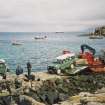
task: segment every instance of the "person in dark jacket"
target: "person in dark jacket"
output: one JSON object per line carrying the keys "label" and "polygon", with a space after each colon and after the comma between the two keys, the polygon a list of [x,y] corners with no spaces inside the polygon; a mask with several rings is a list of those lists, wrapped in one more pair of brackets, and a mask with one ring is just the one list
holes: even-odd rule
{"label": "person in dark jacket", "polygon": [[30,62],[28,60],[27,65],[28,75],[28,79],[30,79],[31,71],[32,66]]}
{"label": "person in dark jacket", "polygon": [[16,75],[19,75],[23,73],[23,69],[19,64],[16,69]]}

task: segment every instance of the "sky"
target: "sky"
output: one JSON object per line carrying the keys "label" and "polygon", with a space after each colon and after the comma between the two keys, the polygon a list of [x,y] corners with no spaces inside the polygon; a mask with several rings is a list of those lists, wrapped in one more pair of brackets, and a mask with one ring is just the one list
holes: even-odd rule
{"label": "sky", "polygon": [[0,0],[0,32],[46,32],[65,31],[82,31],[99,26],[105,25],[105,0]]}

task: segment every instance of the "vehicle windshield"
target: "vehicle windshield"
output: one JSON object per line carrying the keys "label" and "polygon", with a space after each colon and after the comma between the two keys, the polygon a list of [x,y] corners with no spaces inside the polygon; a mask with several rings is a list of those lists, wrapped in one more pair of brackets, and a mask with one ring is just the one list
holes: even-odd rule
{"label": "vehicle windshield", "polygon": [[0,70],[6,69],[6,68],[5,64],[1,63],[0,64]]}
{"label": "vehicle windshield", "polygon": [[61,60],[56,60],[52,63],[60,64],[64,61]]}

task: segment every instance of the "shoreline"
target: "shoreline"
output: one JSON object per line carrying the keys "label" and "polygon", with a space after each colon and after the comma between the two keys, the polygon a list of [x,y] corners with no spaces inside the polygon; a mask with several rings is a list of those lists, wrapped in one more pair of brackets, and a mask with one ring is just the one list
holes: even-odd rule
{"label": "shoreline", "polygon": [[[5,101],[8,101],[8,99],[11,95],[12,99],[12,101],[10,100],[9,99],[10,103],[14,103],[12,102],[16,103],[11,105],[21,105],[22,105],[28,102],[29,104],[27,105],[71,105],[76,104],[74,105],[82,104],[83,102],[92,103],[90,102],[95,102],[96,104],[94,105],[102,105],[98,103],[100,103],[105,102],[105,81],[104,83],[105,78],[105,74],[100,74],[94,75],[96,74],[90,75],[86,75],[68,76],[61,76],[54,74],[50,74],[46,72],[32,72],[32,75],[36,78],[33,80],[28,80],[25,75],[27,74],[25,71],[25,73],[18,76],[17,76],[14,74],[7,74],[7,79],[2,81],[0,81],[0,98],[4,99],[2,98],[5,98]],[[92,105],[90,104],[85,104],[88,105]],[[99,98],[97,101],[97,97]],[[2,100],[0,99],[0,100],[1,102]],[[1,88],[4,87],[6,88]],[[15,97],[16,99],[13,98]],[[82,103],[81,101],[82,99]]]}
{"label": "shoreline", "polygon": [[[40,80],[46,80],[54,78],[60,78],[65,77],[67,76],[62,76],[55,74],[50,74],[46,71],[38,71],[40,72],[36,71],[38,72],[31,72],[31,75],[35,76],[36,79],[35,80],[38,78],[40,78]],[[23,72],[25,73],[21,74],[18,76],[14,73],[8,72],[7,75],[7,80],[12,77],[16,77],[14,78],[19,77],[17,78],[21,77],[19,78],[23,77],[26,78],[25,75],[27,75],[27,72]]]}

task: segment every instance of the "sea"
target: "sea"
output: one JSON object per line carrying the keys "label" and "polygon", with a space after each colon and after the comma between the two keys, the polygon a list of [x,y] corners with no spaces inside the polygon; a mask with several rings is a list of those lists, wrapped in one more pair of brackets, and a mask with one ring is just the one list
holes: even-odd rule
{"label": "sea", "polygon": [[[26,67],[26,63],[29,61],[31,62],[32,66],[32,71],[47,71],[47,66],[51,64],[55,59],[58,56],[62,54],[63,50],[68,50],[72,52],[78,53],[81,52],[80,46],[83,44],[87,44],[96,49],[96,55],[100,54],[100,50],[105,48],[105,38],[101,39],[89,39],[86,32],[0,32],[0,59],[4,59],[6,62],[9,68],[12,72],[15,72],[17,65],[21,65],[23,68],[25,73],[27,71]],[[36,37],[44,37],[42,36],[47,36],[47,38],[45,39],[33,39]],[[21,43],[21,45],[12,45],[13,42]]]}

